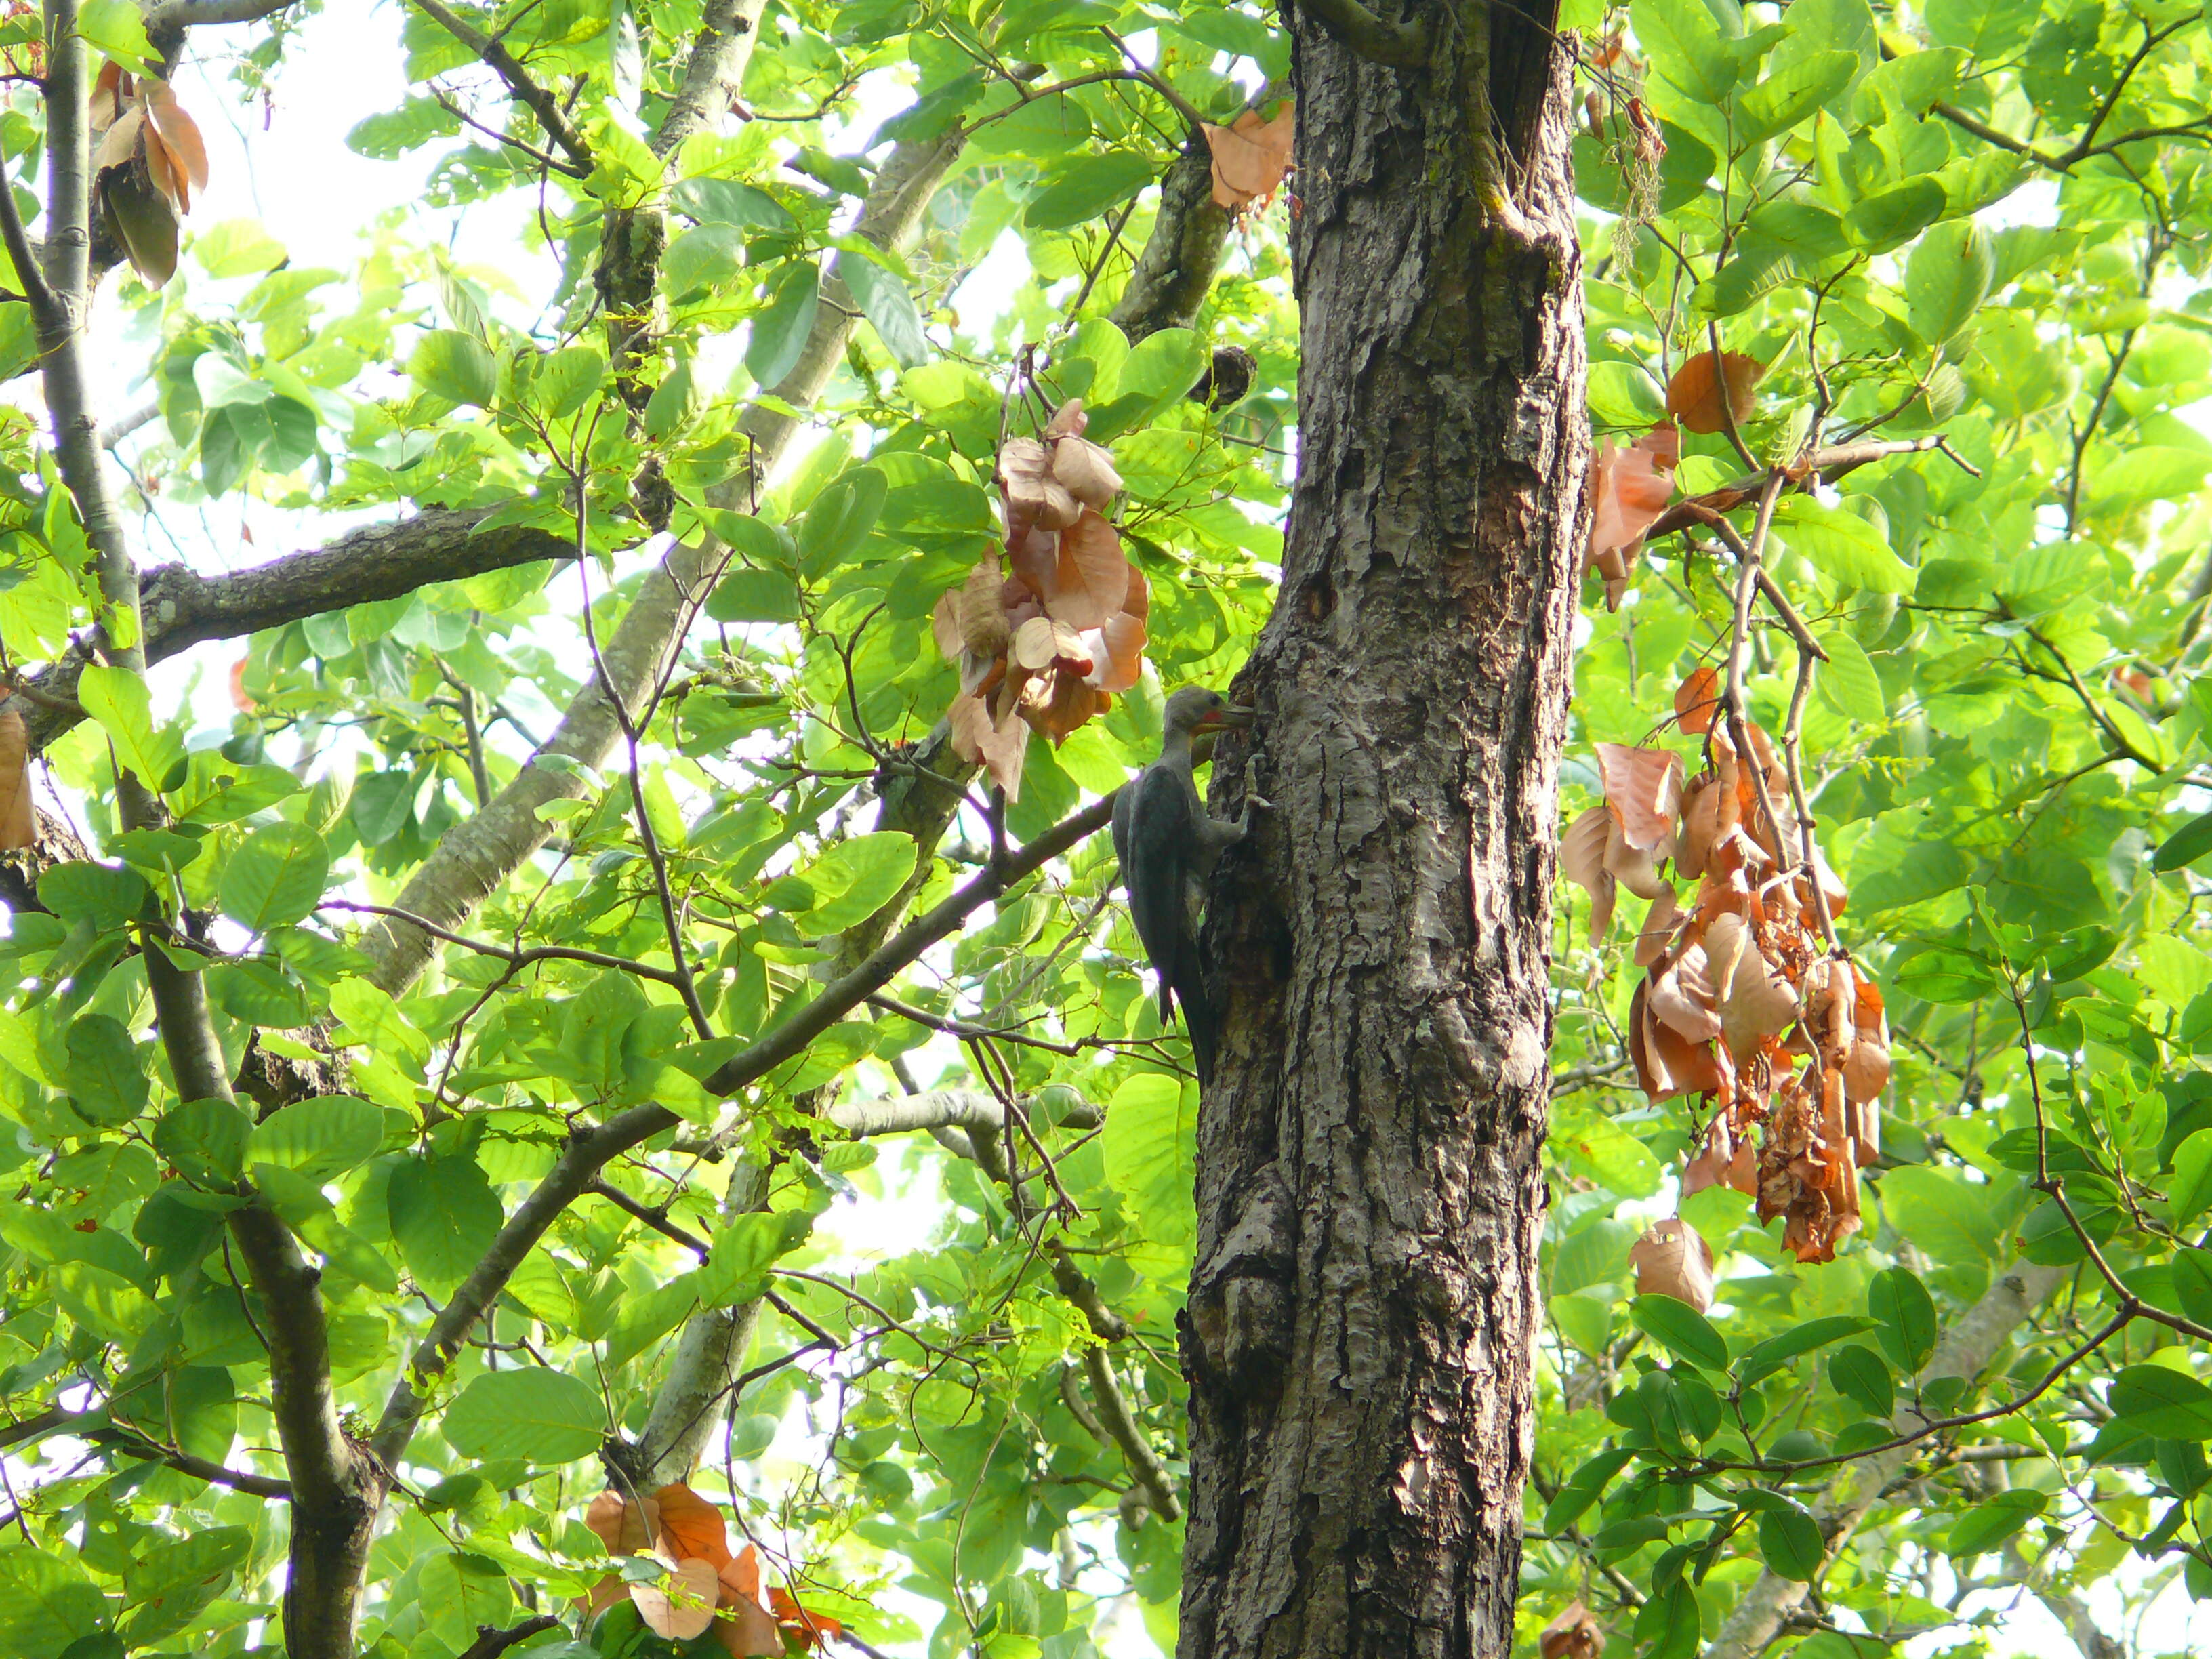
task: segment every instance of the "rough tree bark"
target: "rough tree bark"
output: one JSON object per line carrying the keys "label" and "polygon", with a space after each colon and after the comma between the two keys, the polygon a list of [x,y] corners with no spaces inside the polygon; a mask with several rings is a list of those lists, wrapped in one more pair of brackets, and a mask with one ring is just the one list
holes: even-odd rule
{"label": "rough tree bark", "polygon": [[1510,1645],[1530,1414],[1550,1024],[1546,998],[1558,758],[1565,727],[1586,450],[1582,314],[1569,157],[1571,46],[1552,35],[1553,11],[1464,0],[1389,21],[1353,0],[1314,0],[1286,20],[1294,33],[1298,209],[1291,232],[1302,320],[1299,464],[1277,608],[1237,690],[1260,714],[1249,750],[1225,745],[1215,769],[1218,814],[1257,791],[1277,808],[1218,872],[1206,931],[1225,1020],[1224,1054],[1199,1117],[1197,1263],[1182,1338],[1191,1390],[1191,1500],[1180,1651],[1187,1658],[1504,1656]]}

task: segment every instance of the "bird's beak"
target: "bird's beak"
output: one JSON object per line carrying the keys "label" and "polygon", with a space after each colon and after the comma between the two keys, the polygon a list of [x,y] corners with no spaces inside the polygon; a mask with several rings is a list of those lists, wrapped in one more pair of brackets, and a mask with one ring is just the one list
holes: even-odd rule
{"label": "bird's beak", "polygon": [[1249,706],[1229,704],[1201,718],[1194,729],[1202,732],[1250,728],[1255,723],[1257,710]]}

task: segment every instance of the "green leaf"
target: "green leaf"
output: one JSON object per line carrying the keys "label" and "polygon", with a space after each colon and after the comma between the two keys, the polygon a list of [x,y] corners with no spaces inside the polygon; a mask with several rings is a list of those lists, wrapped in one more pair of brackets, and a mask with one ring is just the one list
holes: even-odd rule
{"label": "green leaf", "polygon": [[598,394],[607,375],[607,362],[599,351],[586,346],[570,346],[547,355],[537,363],[530,380],[529,396],[532,404],[550,419],[562,419],[578,412]]}
{"label": "green leaf", "polygon": [[1158,404],[1183,397],[1206,371],[1207,359],[1202,343],[1192,331],[1183,327],[1156,331],[1133,348],[1123,364],[1118,386],[1119,397],[1140,396]]}
{"label": "green leaf", "polygon": [[1741,151],[1790,130],[1832,102],[1857,73],[1858,58],[1851,52],[1824,50],[1786,65],[1739,95],[1734,137]]}
{"label": "green leaf", "polygon": [[488,406],[495,400],[498,381],[497,366],[489,349],[472,336],[451,328],[429,331],[416,344],[408,360],[408,374],[422,389],[456,404]]}
{"label": "green leaf", "polygon": [[866,258],[846,252],[840,255],[837,270],[866,319],[874,327],[884,345],[901,368],[913,368],[931,354],[922,323],[905,281],[895,272]]}
{"label": "green leaf", "polygon": [[99,1631],[106,1621],[108,1601],[74,1563],[45,1549],[27,1544],[0,1547],[0,1650],[14,1659],[58,1659],[72,1644]]}
{"label": "green leaf", "polygon": [[596,1452],[606,1431],[606,1414],[596,1391],[574,1376],[539,1366],[486,1372],[471,1380],[446,1411],[441,1427],[445,1437],[461,1455],[483,1462],[513,1460],[544,1466],[574,1462]]}
{"label": "green leaf", "polygon": [[883,831],[856,836],[832,846],[799,877],[811,893],[811,902],[793,917],[793,925],[805,937],[824,937],[852,928],[874,914],[898,891],[914,871],[918,854],[913,837],[903,831]]}
{"label": "green leaf", "polygon": [[817,267],[809,260],[788,264],[771,282],[767,304],[751,320],[744,360],[748,371],[763,389],[778,388],[795,367],[814,325],[819,301]]}
{"label": "green leaf", "polygon": [[1729,1363],[1726,1341],[1704,1316],[1678,1298],[1665,1295],[1641,1295],[1630,1304],[1631,1322],[1680,1358],[1713,1371],[1725,1371]]}
{"label": "green leaf", "polygon": [[442,1300],[471,1273],[483,1257],[505,1218],[502,1207],[477,1162],[466,1156],[434,1156],[405,1160],[392,1170],[386,1191],[390,1230],[409,1270],[433,1297]]}
{"label": "green leaf", "polygon": [[1802,1505],[1789,1501],[1762,1510],[1757,1527],[1760,1553],[1769,1570],[1778,1577],[1801,1583],[1811,1581],[1826,1555],[1826,1545],[1819,1525]]}
{"label": "green leaf", "polygon": [[64,1038],[67,1054],[65,1081],[75,1109],[88,1120],[105,1127],[118,1127],[133,1121],[144,1109],[149,1098],[149,1085],[139,1064],[137,1051],[128,1028],[106,1013],[86,1012],[70,1021]]}
{"label": "green leaf", "polygon": [[1870,724],[1884,722],[1887,717],[1887,702],[1879,677],[1869,656],[1853,636],[1840,630],[1831,630],[1821,636],[1820,643],[1829,654],[1829,661],[1820,672],[1816,684],[1823,695],[1838,710],[1850,718]]}
{"label": "green leaf", "polygon": [[678,206],[700,222],[786,234],[797,228],[789,210],[765,191],[741,181],[712,178],[696,178],[680,180],[672,193]]}
{"label": "green leaf", "polygon": [[1932,1299],[1917,1276],[1904,1267],[1891,1267],[1875,1274],[1868,1289],[1869,1308],[1876,1323],[1875,1334],[1883,1350],[1899,1370],[1909,1375],[1917,1372],[1933,1353],[1937,1334],[1937,1323]]}
{"label": "green leaf", "polygon": [[881,512],[889,485],[881,470],[863,466],[845,472],[825,487],[809,508],[797,532],[797,550],[801,564],[811,575],[817,576],[860,551]]}
{"label": "green leaf", "polygon": [[1891,550],[1881,532],[1866,520],[1802,495],[1793,495],[1779,505],[1774,520],[1787,544],[1840,585],[1875,592],[1911,593],[1916,575]]}
{"label": "green leaf", "polygon": [[2172,1263],[2172,1279],[2176,1298],[2185,1316],[2201,1325],[2212,1326],[2212,1253],[2203,1249],[2186,1248],[2178,1250]]}
{"label": "green leaf", "polygon": [[242,1173],[248,1138],[255,1127],[251,1120],[236,1104],[214,1098],[181,1102],[166,1111],[155,1125],[152,1136],[155,1151],[186,1180],[204,1188],[216,1188],[234,1182]]}
{"label": "green leaf", "polygon": [[1630,13],[1636,37],[1649,52],[1652,67],[1707,110],[1719,107],[1735,86],[1739,74],[1735,56],[1727,50],[1711,12],[1689,0],[1636,0]]}
{"label": "green leaf", "polygon": [[1879,191],[1857,202],[1845,216],[1844,225],[1855,241],[1869,252],[1883,252],[1903,244],[1944,215],[1949,203],[1942,186],[1931,179],[1916,178]]}
{"label": "green leaf", "polygon": [[322,838],[301,824],[279,823],[254,830],[224,863],[217,890],[219,905],[223,913],[256,935],[301,921],[316,911],[330,872],[328,857]]}
{"label": "green leaf", "polygon": [[2167,1186],[2170,1225],[2177,1231],[2189,1225],[2212,1204],[2212,1127],[2192,1132],[2178,1145],[2172,1156],[2173,1179]]}
{"label": "green leaf", "polygon": [[248,1166],[265,1164],[293,1171],[319,1184],[354,1169],[376,1154],[384,1141],[384,1110],[366,1100],[342,1094],[312,1097],[280,1109],[254,1127],[245,1149],[245,1162]]}
{"label": "green leaf", "polygon": [[476,1642],[480,1628],[497,1629],[509,1622],[514,1610],[514,1595],[506,1568],[483,1555],[460,1552],[440,1552],[422,1561],[417,1571],[416,1588],[426,1627],[455,1652],[464,1651]]}
{"label": "green leaf", "polygon": [[2192,1377],[2162,1365],[2142,1364],[2124,1367],[2116,1375],[2106,1401],[2123,1425],[2140,1433],[2180,1440],[2202,1441],[2212,1437],[2212,1390]]}
{"label": "green leaf", "polygon": [[1741,1384],[1752,1387],[1796,1358],[1872,1328],[1870,1321],[1852,1316],[1832,1316],[1803,1322],[1749,1347],[1738,1361],[1735,1371]]}
{"label": "green leaf", "polygon": [[2033,1489],[2019,1488],[2000,1492],[1968,1510],[1954,1522],[1946,1535],[1943,1549],[1953,1558],[1961,1559],[1987,1553],[2019,1532],[2029,1521],[2043,1514],[2048,1504],[2048,1494]]}
{"label": "green leaf", "polygon": [[162,68],[161,55],[150,42],[137,0],[85,0],[77,11],[76,32],[85,41],[129,70],[158,76]]}
{"label": "green leaf", "polygon": [[2185,867],[2212,851],[2212,811],[2193,818],[2159,845],[2154,854],[2151,867],[2162,874]]}
{"label": "green leaf", "polygon": [[1559,1489],[1546,1510],[1543,1524],[1545,1531],[1557,1533],[1571,1525],[1601,1496],[1606,1487],[1635,1455],[1626,1448],[1611,1448],[1595,1455],[1578,1466]]}
{"label": "green leaf", "polygon": [[92,664],[81,672],[76,698],[102,729],[114,750],[118,763],[149,788],[159,791],[169,787],[167,780],[185,762],[184,743],[172,725],[156,728],[152,716],[150,694],[143,677],[125,669]]}
{"label": "green leaf", "polygon": [[1888,1364],[1870,1349],[1853,1343],[1839,1349],[1829,1358],[1826,1369],[1829,1381],[1837,1392],[1860,1407],[1869,1418],[1887,1419],[1894,1407],[1894,1382]]}
{"label": "green leaf", "polygon": [[1914,246],[1907,263],[1905,287],[1913,331],[1930,346],[1942,345],[1972,321],[1991,290],[1996,269],[1994,245],[1987,231],[1972,220],[1959,220],[1935,227]]}
{"label": "green leaf", "polygon": [[1125,151],[1080,156],[1060,168],[1048,185],[1028,203],[1024,221],[1033,230],[1059,229],[1097,220],[1137,195],[1155,179],[1156,167],[1151,158]]}

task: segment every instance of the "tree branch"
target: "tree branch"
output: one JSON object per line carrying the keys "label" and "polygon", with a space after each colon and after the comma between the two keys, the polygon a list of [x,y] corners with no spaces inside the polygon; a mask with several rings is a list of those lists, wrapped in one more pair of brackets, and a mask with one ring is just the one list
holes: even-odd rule
{"label": "tree branch", "polygon": [[513,1627],[503,1629],[478,1626],[477,1638],[459,1656],[459,1659],[496,1659],[508,1650],[540,1633],[560,1628],[560,1620],[548,1614],[539,1614]]}
{"label": "tree branch", "polygon": [[569,162],[560,169],[579,179],[589,176],[596,164],[589,147],[568,121],[556,96],[533,79],[526,69],[499,38],[486,35],[439,0],[410,0],[412,4],[465,46],[500,77],[516,100],[529,108]]}
{"label": "tree branch", "polygon": [[[146,661],[157,663],[209,641],[234,638],[374,600],[401,597],[432,584],[543,561],[573,557],[574,547],[563,538],[532,527],[510,525],[477,532],[489,510],[430,508],[410,518],[356,529],[329,544],[223,576],[204,577],[180,565],[162,565],[147,574],[140,586]],[[80,647],[33,682],[40,694],[72,702],[79,673],[90,658]],[[33,748],[45,748],[82,718],[81,712],[40,704],[27,715]]]}
{"label": "tree branch", "polygon": [[714,115],[732,106],[738,97],[765,0],[711,0],[706,9],[678,93],[651,143],[656,155],[672,155],[691,134],[704,128]]}
{"label": "tree branch", "polygon": [[149,37],[193,27],[238,24],[259,21],[290,8],[298,0],[166,0],[146,9],[145,22]]}

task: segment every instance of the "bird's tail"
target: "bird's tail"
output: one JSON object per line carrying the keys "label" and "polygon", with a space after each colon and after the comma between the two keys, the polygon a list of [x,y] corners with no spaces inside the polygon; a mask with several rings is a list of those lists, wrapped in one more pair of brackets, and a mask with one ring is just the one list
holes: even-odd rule
{"label": "bird's tail", "polygon": [[1180,1001],[1191,1042],[1195,1069],[1202,1087],[1210,1083],[1218,1048],[1218,1016],[1207,990],[1195,952],[1189,952],[1175,963],[1172,971],[1161,973],[1159,987],[1160,1008],[1164,1026],[1171,1019],[1173,1002]]}

